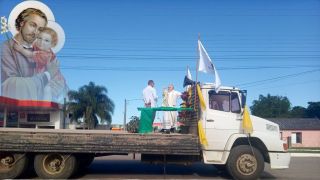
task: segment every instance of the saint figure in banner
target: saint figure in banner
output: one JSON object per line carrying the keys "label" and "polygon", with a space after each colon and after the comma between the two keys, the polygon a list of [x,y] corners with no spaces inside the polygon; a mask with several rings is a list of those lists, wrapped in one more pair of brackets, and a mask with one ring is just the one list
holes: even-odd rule
{"label": "saint figure in banner", "polygon": [[59,69],[59,63],[55,55],[63,46],[65,38],[63,30],[55,21],[54,17],[50,9],[44,4],[38,1],[24,1],[15,7],[10,14],[8,22],[9,29],[13,37],[11,39],[7,34],[8,40],[3,43],[1,53],[1,82],[2,96],[18,99],[35,100],[44,100],[49,101],[62,102],[67,93],[67,87],[66,82]]}

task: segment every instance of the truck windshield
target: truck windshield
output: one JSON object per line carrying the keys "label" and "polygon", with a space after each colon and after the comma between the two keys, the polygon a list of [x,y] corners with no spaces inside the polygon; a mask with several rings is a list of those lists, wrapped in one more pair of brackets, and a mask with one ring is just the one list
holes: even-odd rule
{"label": "truck windshield", "polygon": [[230,92],[221,91],[218,93],[212,90],[213,91],[209,91],[209,108],[212,109],[222,111],[229,112],[230,110]]}
{"label": "truck windshield", "polygon": [[241,111],[239,99],[238,94],[239,93],[233,92],[220,91],[219,94],[212,90],[213,91],[209,91],[209,108],[215,110],[223,111],[226,112],[230,112],[230,110],[234,113],[240,113]]}

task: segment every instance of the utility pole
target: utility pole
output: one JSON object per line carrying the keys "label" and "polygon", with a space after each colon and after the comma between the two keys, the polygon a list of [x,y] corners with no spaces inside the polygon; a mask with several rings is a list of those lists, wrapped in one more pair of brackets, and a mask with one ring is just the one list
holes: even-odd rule
{"label": "utility pole", "polygon": [[127,105],[127,101],[125,98],[124,107],[124,118],[123,127],[123,131],[126,131],[126,117]]}
{"label": "utility pole", "polygon": [[7,113],[8,115],[7,108],[8,107],[4,107],[4,117],[3,126],[4,128],[7,127],[7,115],[8,117]]}
{"label": "utility pole", "polygon": [[66,109],[66,98],[64,98],[63,111],[63,122],[62,129],[66,129],[66,118],[67,114]]}
{"label": "utility pole", "polygon": [[127,106],[128,102],[133,101],[142,100],[144,99],[125,99],[124,106],[124,115],[123,126],[124,126],[123,130],[126,131],[127,130],[126,125],[126,120],[127,110]]}

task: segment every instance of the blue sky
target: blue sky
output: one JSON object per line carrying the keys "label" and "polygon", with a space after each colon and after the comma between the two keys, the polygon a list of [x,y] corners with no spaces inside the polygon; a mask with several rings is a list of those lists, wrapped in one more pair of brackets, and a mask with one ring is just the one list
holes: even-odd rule
{"label": "blue sky", "polygon": [[[56,20],[64,29],[66,36],[65,46],[57,55],[61,63],[61,70],[65,77],[70,88],[75,90],[91,81],[107,87],[109,96],[114,101],[116,106],[112,122],[120,125],[123,121],[124,99],[142,99],[142,90],[150,78],[155,81],[158,94],[161,95],[162,89],[170,83],[175,85],[176,90],[183,91],[182,85],[187,66],[189,66],[194,79],[195,75],[197,56],[197,41],[199,33],[203,44],[218,70],[223,85],[234,86],[248,90],[248,105],[250,106],[253,100],[258,99],[259,95],[274,95],[287,96],[293,106],[307,106],[308,101],[320,101],[320,0],[244,0],[238,1],[190,0],[112,0],[105,1],[99,0],[84,1],[74,0],[47,0],[41,1],[49,6],[53,12]],[[9,16],[11,10],[21,1],[15,0],[0,0],[0,16]],[[142,106],[143,102],[139,100],[133,100],[128,103],[127,117],[139,114],[137,107]],[[199,74],[199,80],[203,82],[213,82],[213,76],[209,74]],[[1,34],[0,43],[6,39]]]}

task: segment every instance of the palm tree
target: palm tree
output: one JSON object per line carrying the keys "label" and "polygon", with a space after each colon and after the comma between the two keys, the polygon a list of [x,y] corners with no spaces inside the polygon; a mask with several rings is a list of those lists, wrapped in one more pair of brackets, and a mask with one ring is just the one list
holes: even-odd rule
{"label": "palm tree", "polygon": [[107,91],[106,87],[102,86],[96,85],[92,82],[88,82],[90,83],[81,87],[76,91],[72,90],[68,92],[69,99],[68,108],[68,112],[72,113],[72,121],[77,121],[81,118],[83,118],[85,123],[87,124],[89,129],[94,129],[99,122],[98,117],[99,117],[101,123],[106,122],[110,125],[112,120],[111,116],[114,110],[114,104],[112,100],[107,96]]}

